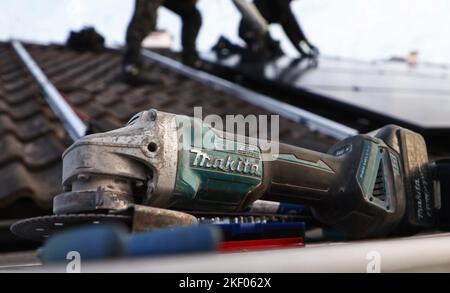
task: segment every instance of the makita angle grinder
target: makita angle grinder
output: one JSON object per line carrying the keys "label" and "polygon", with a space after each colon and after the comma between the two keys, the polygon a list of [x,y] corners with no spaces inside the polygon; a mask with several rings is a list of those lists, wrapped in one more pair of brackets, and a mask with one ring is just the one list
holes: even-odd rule
{"label": "makita angle grinder", "polygon": [[[422,229],[436,227],[437,215],[443,213],[443,188],[438,188],[440,170],[433,188],[433,171],[428,159],[426,145],[421,135],[394,125],[389,125],[371,133],[358,135],[339,141],[326,154],[281,143],[275,155],[260,147],[260,141],[248,139],[245,143],[228,133],[218,131],[198,119],[152,110],[136,114],[124,128],[83,137],[66,150],[63,156],[63,193],[54,198],[54,215],[23,220],[13,225],[11,231],[23,237],[40,240],[63,228],[86,223],[97,224],[117,221],[126,223],[135,231],[145,231],[165,227],[196,224],[196,219],[188,211],[229,212],[240,212],[259,199],[309,205],[315,219],[337,229],[354,238],[380,237],[395,233],[409,233]],[[207,147],[196,142],[206,140],[210,143]]]}

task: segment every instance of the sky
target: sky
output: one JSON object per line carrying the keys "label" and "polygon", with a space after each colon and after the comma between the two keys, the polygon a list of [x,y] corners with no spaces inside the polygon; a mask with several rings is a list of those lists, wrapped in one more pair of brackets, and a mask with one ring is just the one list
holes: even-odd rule
{"label": "sky", "polygon": [[[445,0],[299,0],[292,3],[292,8],[311,42],[318,46],[322,54],[364,60],[375,60],[388,58],[394,56],[405,56],[411,51],[418,51],[420,60],[438,63],[450,63],[450,1]],[[12,38],[43,43],[53,42],[60,43],[65,41],[70,30],[76,30],[89,25],[93,26],[104,36],[109,46],[120,46],[124,44],[125,31],[134,7],[134,0],[1,0],[0,5],[0,40],[7,40]],[[198,5],[203,17],[203,24],[198,40],[199,50],[208,50],[222,34],[236,42],[240,42],[236,32],[240,17],[230,0],[200,0]],[[158,28],[167,30],[174,35],[174,49],[180,49],[179,38],[181,22],[177,16],[164,8],[159,9]],[[271,30],[273,36],[281,41],[283,47],[288,54],[295,56],[295,51],[278,25],[272,25]]]}

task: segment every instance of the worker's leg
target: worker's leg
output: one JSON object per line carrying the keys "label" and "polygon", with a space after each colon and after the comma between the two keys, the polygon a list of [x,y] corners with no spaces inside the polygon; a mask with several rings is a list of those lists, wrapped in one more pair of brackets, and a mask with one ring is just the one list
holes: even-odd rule
{"label": "worker's leg", "polygon": [[196,41],[202,22],[201,15],[196,6],[196,0],[166,0],[163,5],[177,14],[181,17],[182,21],[182,35],[181,40],[183,48],[183,52],[182,54],[184,62],[190,65],[195,65],[198,59],[198,56],[196,48]]}
{"label": "worker's leg", "polygon": [[253,28],[249,22],[244,18],[242,18],[240,22],[239,27],[238,33],[240,38],[246,42],[247,46],[251,47],[252,45],[260,36],[258,36],[256,31]]}
{"label": "worker's leg", "polygon": [[293,45],[299,52],[302,56],[311,57],[317,57],[318,53],[318,49],[308,41],[301,27],[292,11],[290,4],[291,4],[291,0],[279,0],[275,1],[269,0],[254,0],[254,4],[269,23],[280,23],[287,36]]}
{"label": "worker's leg", "polygon": [[286,1],[284,0],[279,0],[275,1],[271,0],[254,0],[253,3],[256,7],[260,13],[269,24],[277,22],[274,20],[278,17],[276,17],[277,11],[275,10],[277,5],[276,2],[279,1]]}
{"label": "worker's leg", "polygon": [[[246,43],[251,52],[253,52],[256,54],[263,54],[266,56],[260,56],[266,58],[271,58],[283,54],[279,45],[279,42],[275,41],[271,36],[269,32],[266,27],[264,31],[261,35],[260,30],[255,30],[255,28],[244,16],[240,22],[239,31],[239,35]],[[271,12],[272,0],[260,1],[255,0],[254,3],[256,8],[260,13],[267,23],[272,23],[273,16]]]}
{"label": "worker's leg", "polygon": [[131,65],[129,64],[140,67],[142,62],[140,56],[141,44],[144,38],[155,28],[157,8],[158,8],[163,0],[135,0],[135,8],[134,13],[127,30],[126,39],[127,46],[124,58],[124,66]]}

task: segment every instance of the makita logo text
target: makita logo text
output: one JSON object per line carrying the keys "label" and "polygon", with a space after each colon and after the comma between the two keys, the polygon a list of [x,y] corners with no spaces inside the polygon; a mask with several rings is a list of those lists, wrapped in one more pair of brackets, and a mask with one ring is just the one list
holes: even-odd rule
{"label": "makita logo text", "polygon": [[229,155],[224,158],[215,158],[200,150],[196,149],[191,149],[190,152],[196,154],[196,155],[193,161],[192,166],[197,167],[207,168],[220,170],[226,172],[230,172],[246,174],[260,177],[259,170],[259,164],[254,163],[250,162],[247,158],[244,159],[239,157],[233,158]]}

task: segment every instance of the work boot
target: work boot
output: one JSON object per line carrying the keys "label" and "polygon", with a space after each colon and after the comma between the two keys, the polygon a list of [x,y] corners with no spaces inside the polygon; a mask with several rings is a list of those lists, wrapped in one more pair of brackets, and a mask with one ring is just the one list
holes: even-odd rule
{"label": "work boot", "polygon": [[269,35],[264,39],[266,51],[265,53],[267,58],[270,59],[275,59],[284,55],[284,53],[282,49],[281,48],[280,42],[273,39]]}
{"label": "work boot", "polygon": [[196,69],[200,69],[203,67],[203,63],[200,59],[197,52],[195,51],[183,51],[182,54],[182,60],[183,64]]}
{"label": "work boot", "polygon": [[164,82],[160,77],[153,74],[142,69],[142,67],[132,63],[124,64],[122,70],[122,77],[125,82],[133,86],[139,86],[151,84],[156,84]]}

